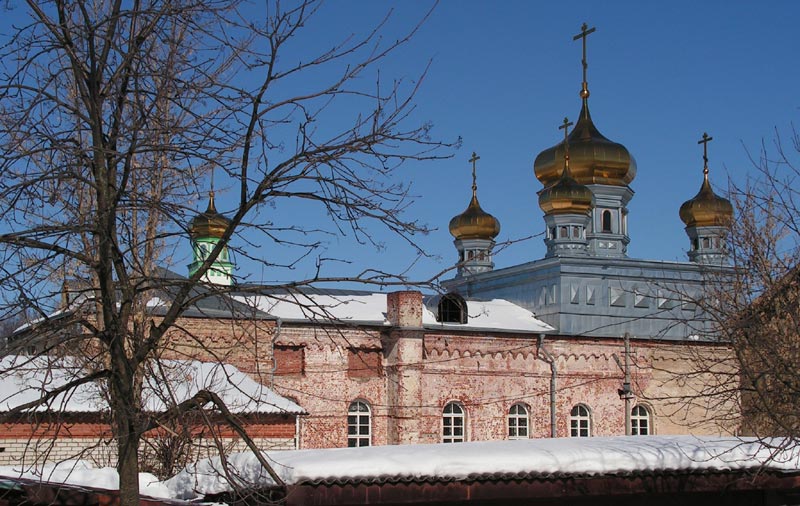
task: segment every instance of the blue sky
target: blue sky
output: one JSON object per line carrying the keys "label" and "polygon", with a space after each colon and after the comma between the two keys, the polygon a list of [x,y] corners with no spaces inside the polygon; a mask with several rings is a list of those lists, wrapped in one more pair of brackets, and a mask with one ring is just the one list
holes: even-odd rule
{"label": "blue sky", "polygon": [[[468,160],[473,150],[479,154],[478,177],[480,204],[502,222],[499,242],[540,235],[502,250],[494,259],[498,268],[538,259],[544,255],[542,213],[537,204],[537,191],[542,188],[531,170],[536,154],[562,139],[557,128],[565,116],[575,120],[580,108],[581,44],[572,40],[584,21],[598,30],[588,40],[590,106],[594,121],[603,135],[626,146],[638,162],[638,175],[631,185],[635,193],[629,207],[630,257],[663,260],[685,260],[688,241],[677,213],[681,203],[697,193],[702,179],[702,148],[696,144],[706,130],[714,139],[709,148],[712,183],[722,188],[729,176],[740,182],[752,169],[746,148],[757,154],[762,142],[772,144],[776,129],[787,135],[798,115],[800,71],[797,55],[800,2],[712,1],[708,2],[580,1],[565,2],[442,0],[414,39],[380,65],[381,79],[403,78],[411,82],[431,63],[418,95],[413,121],[431,121],[435,139],[464,141],[451,159],[430,163],[405,165],[396,177],[412,183],[412,193],[418,197],[407,215],[439,229],[418,241],[433,256],[412,264],[414,252],[397,238],[376,234],[386,247],[357,246],[350,237],[329,237],[325,256],[349,259],[352,263],[330,263],[328,275],[345,275],[369,266],[393,272],[403,271],[420,280],[454,265],[456,254],[447,226],[450,218],[464,210],[470,198],[471,174]],[[386,34],[389,39],[412,28],[432,4],[426,1],[329,0],[293,43],[298,53],[329,46],[351,33],[366,33],[392,10]],[[239,274],[254,280],[288,279],[313,274],[314,258],[290,272],[267,272],[240,256]],[[287,222],[320,220],[318,208],[303,212],[278,208],[263,211]],[[270,244],[247,245],[242,237],[237,246],[249,249],[253,256],[281,260],[277,247]],[[174,269],[183,273],[190,255],[188,242],[176,251]],[[227,211],[224,182],[218,182],[220,211]]]}
{"label": "blue sky", "polygon": [[[800,71],[797,64],[798,33],[794,25],[800,17],[800,2],[773,2],[541,2],[523,1],[491,2],[442,0],[414,40],[380,69],[383,76],[414,78],[431,59],[431,66],[417,98],[417,116],[434,124],[434,135],[446,140],[462,136],[463,146],[451,160],[406,167],[399,176],[413,182],[413,193],[419,197],[409,213],[439,230],[419,241],[436,256],[413,265],[411,273],[422,278],[453,265],[456,255],[447,226],[450,218],[464,210],[470,197],[470,153],[475,150],[481,158],[478,167],[479,198],[483,208],[502,221],[501,242],[539,234],[545,227],[535,194],[541,187],[531,169],[537,153],[561,140],[557,127],[565,115],[574,120],[580,109],[581,45],[571,39],[584,21],[598,30],[588,38],[590,105],[594,121],[604,136],[625,145],[638,161],[638,175],[631,185],[635,193],[629,207],[630,257],[685,261],[688,242],[677,212],[681,203],[697,194],[702,179],[702,148],[697,143],[705,130],[715,139],[708,145],[712,183],[722,188],[729,176],[740,181],[752,168],[746,148],[757,154],[762,142],[773,143],[776,128],[786,134],[798,115]],[[390,9],[394,9],[390,29],[410,27],[425,11],[429,3],[342,1],[327,3],[321,16],[329,31],[313,25],[313,37],[334,37],[337,32],[363,32]],[[390,238],[384,251],[354,247],[347,237],[330,241],[331,254],[349,257],[356,266],[374,266],[397,271],[407,266],[411,251]],[[542,258],[545,249],[540,236],[507,248],[495,258],[497,268]]]}

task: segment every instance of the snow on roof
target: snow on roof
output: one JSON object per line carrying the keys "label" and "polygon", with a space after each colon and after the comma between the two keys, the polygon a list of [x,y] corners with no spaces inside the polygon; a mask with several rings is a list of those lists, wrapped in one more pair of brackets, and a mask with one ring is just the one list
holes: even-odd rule
{"label": "snow on roof", "polygon": [[[232,365],[215,362],[181,361],[164,361],[159,362],[163,373],[170,380],[164,383],[157,374],[148,376],[150,395],[147,400],[146,409],[155,412],[165,410],[167,405],[173,405],[188,399],[201,390],[206,389],[214,392],[220,396],[230,410],[235,413],[305,414],[305,410],[294,402],[281,396]],[[170,401],[165,404],[163,394],[168,386],[173,390],[169,393]],[[158,397],[152,393],[162,393]]]}
{"label": "snow on roof", "polygon": [[[423,445],[404,445],[316,450],[277,451],[266,454],[274,469],[286,484],[379,482],[385,480],[450,481],[470,479],[536,478],[540,479],[612,475],[642,472],[730,471],[759,469],[800,473],[800,451],[795,448],[781,451],[775,450],[784,440],[779,439],[759,441],[752,438],[675,436],[568,438]],[[140,473],[141,492],[152,497],[190,499],[231,491],[232,487],[219,471],[219,458],[211,458],[188,467],[169,480],[159,482],[150,474]],[[118,488],[118,476],[114,468],[96,468],[84,461],[68,461],[32,470],[22,470],[15,466],[0,467],[0,476],[29,478],[47,482],[96,487],[113,490]],[[239,453],[227,457],[242,485],[249,487],[267,487],[274,484],[251,453]]]}
{"label": "snow on roof", "polygon": [[509,331],[534,332],[536,333],[554,331],[553,327],[536,318],[533,313],[522,307],[503,299],[494,299],[488,301],[466,300],[468,321],[466,324],[438,322],[433,312],[426,306],[423,313],[423,326],[430,328],[438,328],[457,329],[461,328],[490,329]]}
{"label": "snow on roof", "polygon": [[[739,470],[761,467],[782,471],[800,471],[800,450],[776,451],[752,438],[676,436],[618,437],[540,439],[427,445],[399,445],[318,450],[300,450],[268,453],[268,459],[281,479],[289,485],[324,482],[375,482],[383,480],[458,480],[477,478],[530,475],[539,477],[604,475],[633,472]],[[231,491],[231,487],[220,470],[220,460],[216,457],[201,461],[185,469],[164,483],[175,498],[188,499]],[[274,484],[251,452],[229,456],[229,464],[235,468],[234,473],[245,487],[267,487]]]}
{"label": "snow on roof", "polygon": [[380,325],[388,325],[385,315],[386,311],[386,294],[381,293],[363,294],[345,294],[329,295],[314,293],[293,293],[289,294],[260,295],[253,297],[236,297],[275,317],[287,320],[314,321],[334,321],[369,323]]}
{"label": "snow on roof", "polygon": [[[243,413],[304,414],[303,408],[276,393],[233,366],[216,363],[206,363],[195,361],[163,360],[150,366],[154,369],[147,375],[145,389],[145,408],[153,413],[165,410],[167,405],[173,405],[188,399],[202,389],[207,389],[219,395],[233,413]],[[68,359],[54,359],[50,357],[33,357],[10,355],[0,359],[0,411],[6,411],[41,398],[46,392],[62,386],[87,373]],[[55,398],[50,404],[50,409],[62,412],[100,412],[109,410],[100,383],[94,382],[85,384]]]}
{"label": "snow on roof", "polygon": [[[254,305],[259,310],[285,320],[308,321],[336,321],[386,326],[391,325],[386,317],[387,309],[387,298],[385,293],[361,293],[329,295],[314,293],[295,293],[236,297],[241,301]],[[533,313],[502,298],[488,301],[466,300],[468,320],[466,324],[437,322],[434,312],[423,304],[423,326],[427,328],[461,330],[491,330],[540,333],[555,330],[551,326],[537,319]]]}
{"label": "snow on roof", "polygon": [[[119,476],[117,470],[109,467],[97,468],[87,461],[68,460],[53,464],[47,464],[39,468],[27,466],[24,469],[18,466],[0,466],[0,476],[7,477],[28,479],[50,483],[71,485],[96,489],[119,490]],[[139,479],[140,493],[146,496],[167,499],[171,498],[172,492],[159,481],[157,477],[149,473],[139,473]]]}

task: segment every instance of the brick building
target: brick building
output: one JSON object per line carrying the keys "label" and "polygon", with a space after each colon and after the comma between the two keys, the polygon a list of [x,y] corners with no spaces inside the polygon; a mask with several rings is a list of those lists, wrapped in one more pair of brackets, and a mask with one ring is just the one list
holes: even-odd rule
{"label": "brick building", "polygon": [[238,354],[230,360],[282,395],[290,398],[309,412],[300,421],[300,448],[311,448],[523,438],[641,434],[722,434],[736,429],[708,419],[707,406],[686,394],[699,391],[714,377],[694,371],[692,356],[725,356],[728,348],[711,342],[698,342],[564,336],[520,306],[501,300],[483,301],[458,299],[454,295],[428,298],[413,290],[386,294],[342,291],[316,291],[312,293],[242,295],[262,317],[261,354]]}

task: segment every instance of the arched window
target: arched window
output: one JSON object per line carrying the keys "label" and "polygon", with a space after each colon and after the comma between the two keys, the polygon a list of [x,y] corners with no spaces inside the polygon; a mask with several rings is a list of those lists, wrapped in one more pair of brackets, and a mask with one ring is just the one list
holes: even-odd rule
{"label": "arched window", "polygon": [[610,210],[604,210],[602,213],[602,221],[601,228],[602,232],[612,232],[612,214]]}
{"label": "arched window", "polygon": [[466,303],[462,297],[454,293],[443,295],[438,304],[438,321],[444,323],[467,323],[467,318]]}
{"label": "arched window", "polygon": [[570,416],[570,437],[590,437],[591,433],[591,419],[589,410],[584,404],[578,404],[571,409]]}
{"label": "arched window", "polygon": [[459,404],[455,402],[450,402],[445,406],[443,411],[442,438],[443,443],[465,442],[465,412],[463,407]]}
{"label": "arched window", "polygon": [[631,435],[651,435],[652,433],[651,415],[649,409],[645,406],[641,405],[637,405],[632,409],[631,416]]}
{"label": "arched window", "polygon": [[365,402],[361,401],[354,401],[349,405],[347,421],[348,447],[362,447],[371,445],[371,413],[369,405]]}
{"label": "arched window", "polygon": [[508,439],[525,439],[529,437],[529,420],[528,409],[524,404],[516,403],[510,407],[508,418]]}

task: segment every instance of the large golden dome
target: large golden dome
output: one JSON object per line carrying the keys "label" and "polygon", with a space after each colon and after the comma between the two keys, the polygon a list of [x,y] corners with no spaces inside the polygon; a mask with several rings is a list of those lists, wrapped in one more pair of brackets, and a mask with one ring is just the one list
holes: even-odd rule
{"label": "large golden dome", "polygon": [[190,235],[195,238],[200,237],[221,238],[231,221],[216,210],[214,200],[214,195],[212,191],[209,196],[209,202],[206,211],[195,216],[191,222],[189,229]]}
{"label": "large golden dome", "polygon": [[452,218],[449,224],[450,233],[458,240],[467,239],[484,239],[491,240],[499,234],[500,230],[500,224],[498,220],[490,214],[481,209],[475,191],[473,191],[473,196],[466,210],[462,213]]}
{"label": "large golden dome", "polygon": [[593,203],[593,195],[591,191],[588,187],[577,182],[570,174],[570,169],[566,168],[562,171],[562,176],[553,184],[547,187],[539,192],[539,206],[546,215],[563,214],[590,214]]}
{"label": "large golden dome", "polygon": [[[636,176],[636,162],[627,149],[621,144],[611,141],[603,136],[594,125],[589,112],[587,100],[584,98],[579,120],[569,135],[570,165],[571,174],[576,182],[583,185],[594,184],[603,184],[617,186],[627,186]],[[561,175],[564,157],[564,141],[541,152],[536,158],[534,164],[535,175],[546,188],[558,181]]]}
{"label": "large golden dome", "polygon": [[704,173],[704,179],[699,192],[695,197],[683,203],[680,208],[679,214],[681,219],[687,227],[716,226],[724,226],[728,224],[733,216],[733,208],[729,200],[715,194],[709,182],[707,170]]}

